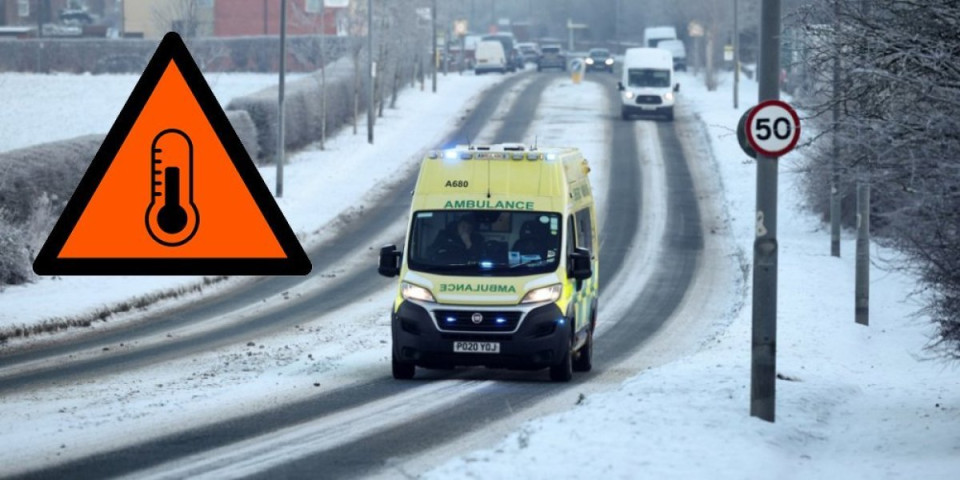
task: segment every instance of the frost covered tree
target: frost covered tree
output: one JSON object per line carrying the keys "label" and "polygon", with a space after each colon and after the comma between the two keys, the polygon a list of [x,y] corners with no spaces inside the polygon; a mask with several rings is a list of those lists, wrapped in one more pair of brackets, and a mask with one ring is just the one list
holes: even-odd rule
{"label": "frost covered tree", "polygon": [[200,36],[207,36],[212,34],[212,3],[201,0],[162,0],[153,3],[152,10],[153,21],[162,32],[168,30],[178,32],[183,38],[190,38]]}
{"label": "frost covered tree", "polygon": [[[939,336],[934,345],[951,358],[960,359],[960,157],[960,3],[955,0],[817,0],[800,11],[794,22],[805,32],[801,42],[803,62],[808,69],[799,98],[821,135],[814,140],[815,147],[835,137],[841,152],[833,159],[832,148],[814,148],[807,170],[807,193],[813,207],[825,213],[830,160],[834,160],[841,175],[840,190],[852,198],[851,184],[858,180],[873,184],[871,223],[880,240],[904,252],[905,257],[887,261],[885,267],[917,273],[923,282],[917,289],[926,306],[924,310],[939,324]],[[833,81],[835,67],[840,81]]]}
{"label": "frost covered tree", "polygon": [[[392,107],[395,103],[400,85],[413,73],[418,53],[425,51],[429,46],[429,42],[419,29],[416,10],[428,3],[423,0],[373,0],[373,57],[375,66],[374,89],[374,108],[378,116],[382,116],[386,89],[390,89]],[[366,57],[371,54],[366,47],[368,0],[353,3],[348,28],[356,37],[362,37],[362,41],[352,45],[350,53],[355,65],[354,100],[355,111],[354,120],[354,133],[357,133],[356,119],[359,115],[360,97],[366,93],[362,91],[366,69],[361,66],[365,64]]]}

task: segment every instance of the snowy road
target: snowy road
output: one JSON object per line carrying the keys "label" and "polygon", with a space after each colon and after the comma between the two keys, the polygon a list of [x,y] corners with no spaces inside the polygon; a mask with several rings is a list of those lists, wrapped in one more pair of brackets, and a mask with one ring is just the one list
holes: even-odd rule
{"label": "snowy road", "polygon": [[[596,142],[590,158],[603,181],[594,185],[604,200],[601,212],[601,306],[593,371],[568,385],[547,384],[545,375],[484,370],[432,371],[417,376],[427,381],[396,382],[380,362],[369,362],[358,370],[316,376],[323,389],[270,392],[270,400],[236,409],[228,419],[202,420],[203,411],[184,401],[184,411],[159,428],[120,438],[103,438],[123,428],[115,425],[87,432],[98,439],[95,445],[55,455],[41,452],[17,472],[40,477],[99,477],[131,474],[137,477],[234,476],[238,475],[332,477],[420,472],[445,458],[442,454],[479,445],[526,419],[574,405],[579,395],[612,387],[638,371],[682,354],[688,332],[705,330],[704,325],[716,285],[717,257],[703,258],[715,240],[705,239],[702,218],[712,218],[709,184],[684,139],[697,132],[681,112],[674,124],[646,121],[620,122],[613,78],[599,76],[586,86],[601,94],[588,98],[595,111],[585,117],[575,92],[561,75],[519,74],[490,90],[448,137],[448,143],[468,138],[480,143],[527,141],[536,134],[542,142]],[[414,174],[410,171],[377,195],[378,201],[343,221],[338,231],[309,251],[314,264],[324,266],[306,278],[251,279],[220,295],[153,313],[149,319],[107,333],[0,357],[0,394],[30,396],[66,385],[107,384],[118,375],[151,375],[156,368],[203,360],[205,352],[241,346],[251,338],[262,338],[309,323],[329,325],[351,321],[355,316],[370,317],[387,338],[382,316],[394,288],[393,282],[374,276],[372,246],[395,241],[402,235]]]}

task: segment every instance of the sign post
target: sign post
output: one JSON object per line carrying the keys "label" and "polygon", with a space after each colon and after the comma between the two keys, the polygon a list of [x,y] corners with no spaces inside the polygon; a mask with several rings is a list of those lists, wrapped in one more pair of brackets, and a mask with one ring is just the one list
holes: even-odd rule
{"label": "sign post", "polygon": [[454,33],[459,40],[460,47],[458,67],[459,72],[462,76],[466,61],[465,38],[468,32],[468,22],[464,19],[459,19],[454,21]]}
{"label": "sign post", "polygon": [[[756,231],[754,245],[754,257],[752,315],[751,393],[750,415],[771,422],[775,421],[775,408],[778,254],[777,231],[778,159],[776,155],[785,153],[784,147],[796,145],[780,138],[786,131],[781,120],[777,125],[781,130],[775,131],[778,117],[773,116],[780,104],[763,102],[779,99],[780,43],[781,9],[780,0],[765,0],[761,5],[761,23],[759,76],[759,105],[751,111],[745,126],[748,139],[757,152]],[[792,128],[790,135],[799,134],[799,128]]]}
{"label": "sign post", "polygon": [[694,61],[694,74],[698,74],[701,65],[700,52],[701,48],[700,45],[705,33],[703,25],[695,20],[689,23],[687,28],[688,30],[688,34],[694,41],[693,53]]}

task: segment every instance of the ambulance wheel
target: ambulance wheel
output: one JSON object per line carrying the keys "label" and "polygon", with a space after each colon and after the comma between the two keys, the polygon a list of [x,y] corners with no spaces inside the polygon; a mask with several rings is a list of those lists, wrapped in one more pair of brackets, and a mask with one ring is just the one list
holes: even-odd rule
{"label": "ambulance wheel", "polygon": [[621,119],[624,120],[628,120],[630,119],[630,115],[626,109],[621,109]]}
{"label": "ambulance wheel", "polygon": [[593,336],[593,332],[591,327],[586,341],[579,351],[577,357],[573,360],[572,367],[573,371],[580,372],[589,372],[592,368],[592,358]]}
{"label": "ambulance wheel", "polygon": [[674,111],[673,106],[666,111],[665,118],[666,121],[674,121]]}
{"label": "ambulance wheel", "polygon": [[406,363],[398,361],[394,353],[392,360],[392,373],[394,378],[400,380],[408,380],[414,378],[416,366],[412,363]]}
{"label": "ambulance wheel", "polygon": [[571,339],[571,343],[566,350],[562,359],[559,364],[550,367],[550,380],[557,382],[569,382],[572,378],[573,367],[572,356],[572,337]]}

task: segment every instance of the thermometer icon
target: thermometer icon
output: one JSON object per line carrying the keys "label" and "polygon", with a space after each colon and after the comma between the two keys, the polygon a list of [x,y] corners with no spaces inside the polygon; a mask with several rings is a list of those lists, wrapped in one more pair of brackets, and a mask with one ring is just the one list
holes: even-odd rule
{"label": "thermometer icon", "polygon": [[151,202],[146,211],[146,224],[148,232],[155,241],[166,246],[178,246],[186,243],[196,234],[199,224],[199,212],[193,200],[193,147],[191,139],[179,129],[167,129],[156,135],[152,143],[151,170]]}

